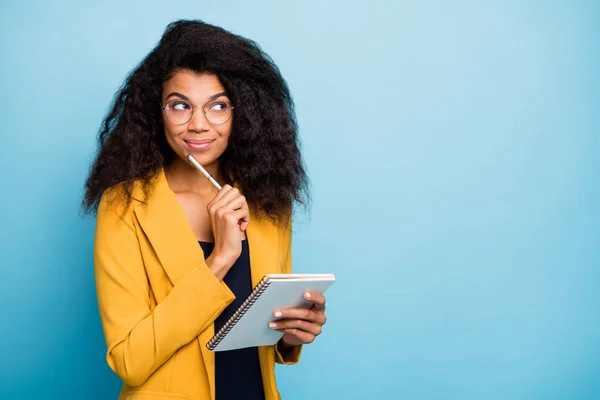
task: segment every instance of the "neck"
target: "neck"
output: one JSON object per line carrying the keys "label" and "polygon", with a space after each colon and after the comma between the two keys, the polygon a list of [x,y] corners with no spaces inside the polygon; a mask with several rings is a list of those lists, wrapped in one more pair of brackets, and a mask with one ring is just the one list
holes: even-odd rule
{"label": "neck", "polygon": [[[195,169],[187,162],[176,156],[170,164],[165,169],[165,174],[170,186],[173,191],[192,191],[200,194],[209,193],[216,193],[217,189],[199,172]],[[220,171],[218,160],[208,165],[202,165],[213,177],[216,181],[222,185],[226,183],[223,175]]]}

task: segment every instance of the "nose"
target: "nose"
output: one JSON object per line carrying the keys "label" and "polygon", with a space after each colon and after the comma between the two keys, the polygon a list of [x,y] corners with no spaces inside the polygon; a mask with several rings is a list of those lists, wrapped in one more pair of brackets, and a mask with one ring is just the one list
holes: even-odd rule
{"label": "nose", "polygon": [[188,122],[188,129],[192,131],[202,132],[208,130],[210,127],[209,121],[207,119],[201,107],[196,107],[191,118]]}

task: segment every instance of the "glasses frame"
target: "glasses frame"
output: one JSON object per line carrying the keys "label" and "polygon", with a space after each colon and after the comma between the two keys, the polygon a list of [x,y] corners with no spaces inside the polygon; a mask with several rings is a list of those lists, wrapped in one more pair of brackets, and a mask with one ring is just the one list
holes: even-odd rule
{"label": "glasses frame", "polygon": [[[193,117],[196,108],[200,108],[201,107],[203,112],[204,116],[209,123],[213,125],[221,125],[226,123],[230,120],[233,115],[233,111],[235,107],[230,103],[226,101],[212,100],[207,102],[201,106],[192,104],[190,101],[183,99],[175,99],[166,103],[165,107],[161,105],[161,110],[165,113],[165,117],[172,123],[176,125],[182,125],[188,123]],[[167,107],[174,102],[183,102],[181,101],[188,103],[191,107],[191,113],[190,118],[186,121],[181,123],[177,123],[170,120],[166,111]],[[204,108],[209,104],[214,103],[218,103],[220,102],[228,104],[232,111],[228,118],[223,122],[215,123],[210,120],[207,115],[208,110]]]}

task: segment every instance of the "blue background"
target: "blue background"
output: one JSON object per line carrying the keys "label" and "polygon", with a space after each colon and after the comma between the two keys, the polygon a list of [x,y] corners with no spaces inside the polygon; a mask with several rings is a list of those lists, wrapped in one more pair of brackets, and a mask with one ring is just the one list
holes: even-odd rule
{"label": "blue background", "polygon": [[182,18],[200,18],[256,40],[277,62],[295,97],[305,157],[313,187],[312,215],[297,220],[294,244],[296,272],[335,272],[339,280],[329,293],[329,323],[318,341],[306,348],[300,365],[277,368],[280,389],[285,399],[600,399],[600,97],[600,3],[592,1],[293,1],[212,2],[186,1],[73,1],[4,1],[0,7],[0,183],[2,277],[0,281],[0,399],[115,399],[121,384],[105,363],[105,347],[96,304],[92,259],[94,220],[78,215],[83,183],[95,150],[97,130],[115,92],[127,74],[157,42],[168,22]]}

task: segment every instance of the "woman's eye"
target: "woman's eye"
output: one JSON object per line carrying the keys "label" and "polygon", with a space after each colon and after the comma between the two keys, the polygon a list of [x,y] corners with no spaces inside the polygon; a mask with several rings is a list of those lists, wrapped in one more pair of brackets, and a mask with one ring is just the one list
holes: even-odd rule
{"label": "woman's eye", "polygon": [[226,111],[229,105],[227,104],[229,103],[221,102],[216,102],[218,103],[213,103],[210,108],[211,111],[215,111],[220,112]]}
{"label": "woman's eye", "polygon": [[176,102],[171,104],[171,108],[175,110],[180,111],[188,110],[190,109],[190,105],[188,103],[184,102]]}

